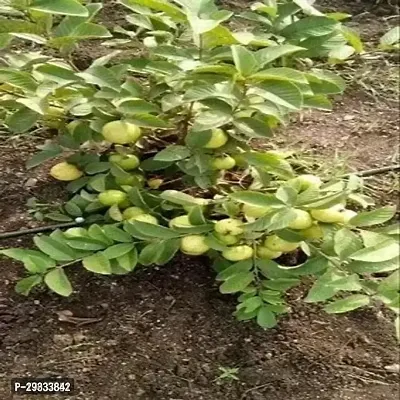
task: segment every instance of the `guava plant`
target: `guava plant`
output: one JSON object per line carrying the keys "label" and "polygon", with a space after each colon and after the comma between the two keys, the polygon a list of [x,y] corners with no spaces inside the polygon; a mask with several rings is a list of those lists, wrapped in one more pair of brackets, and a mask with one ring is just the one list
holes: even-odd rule
{"label": "guava plant", "polygon": [[[59,135],[29,162],[29,168],[64,153],[64,160],[51,167],[50,176],[67,184],[71,197],[50,219],[78,222],[76,227],[34,237],[35,250],[5,249],[0,253],[23,262],[29,276],[17,283],[17,291],[25,295],[42,283],[60,295],[69,296],[73,291],[67,272],[69,266],[80,262],[89,271],[105,275],[129,273],[139,268],[166,264],[179,252],[192,256],[208,256],[213,262],[221,292],[239,295],[236,315],[239,320],[256,320],[264,329],[275,326],[279,315],[291,311],[285,301],[285,292],[301,283],[304,276],[316,280],[305,298],[306,302],[323,302],[328,313],[342,313],[375,303],[383,303],[399,315],[398,229],[396,225],[380,226],[393,218],[396,209],[387,207],[357,213],[350,208],[370,208],[371,200],[362,193],[362,180],[354,176],[346,180],[328,181],[295,169],[290,153],[252,150],[251,139],[268,139],[277,125],[288,124],[292,113],[311,108],[331,109],[329,96],[342,93],[345,84],[340,77],[326,70],[313,68],[310,58],[333,60],[332,53],[310,54],[308,45],[318,41],[326,50],[339,37],[354,44],[337,18],[320,14],[308,2],[294,1],[257,3],[245,17],[265,22],[252,30],[236,31],[231,28],[232,12],[217,9],[212,1],[120,0],[130,10],[127,19],[132,29],[116,27],[115,34],[143,44],[139,58],[125,59],[117,51],[94,61],[88,69],[80,72],[66,60],[36,54],[33,61],[24,63],[23,71],[17,70],[14,57],[8,56],[8,65],[0,71],[0,80],[11,87],[0,100],[7,126],[14,131],[27,131],[37,126],[50,126]],[[33,116],[29,126],[16,130],[10,122],[28,112]],[[57,125],[49,124],[49,107],[56,107],[60,112]]]}

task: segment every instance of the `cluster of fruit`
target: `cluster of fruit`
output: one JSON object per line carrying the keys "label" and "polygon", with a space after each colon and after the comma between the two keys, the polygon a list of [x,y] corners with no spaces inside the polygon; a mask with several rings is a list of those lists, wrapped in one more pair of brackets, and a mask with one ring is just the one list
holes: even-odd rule
{"label": "cluster of fruit", "polygon": [[[123,121],[113,121],[104,125],[102,132],[104,139],[108,142],[118,145],[131,145],[136,143],[142,136],[142,131],[137,125]],[[50,175],[58,180],[65,181],[72,181],[78,179],[84,175],[83,171],[73,164],[66,162],[60,162],[51,168]],[[133,154],[114,154],[109,157],[109,162],[117,165],[125,171],[131,171],[137,169],[140,164],[139,158]],[[216,149],[225,145],[228,140],[228,136],[222,129],[214,129],[211,133],[211,137],[204,146],[205,149]],[[222,155],[213,159],[211,167],[216,170],[226,170],[234,168],[236,164],[235,159],[228,155]],[[138,185],[142,186],[145,180],[144,175],[137,173],[127,177],[117,177],[115,182],[119,185],[134,186]],[[158,189],[163,181],[160,179],[150,179],[147,183],[151,189]]]}
{"label": "cluster of fruit", "polygon": [[[216,222],[214,226],[214,234],[218,240],[228,247],[221,254],[225,259],[235,262],[251,258],[255,256],[264,259],[275,259],[286,253],[292,252],[300,246],[300,242],[290,242],[285,240],[274,234],[269,235],[262,239],[255,248],[245,243],[247,241],[242,239],[245,229],[244,223],[241,219],[228,218]],[[289,225],[288,228],[299,232],[303,238],[311,241],[315,240],[319,240],[323,238],[323,232],[318,222],[327,223],[345,224],[357,214],[354,211],[346,209],[341,203],[328,209],[312,210],[310,213],[300,209],[295,209],[296,217]],[[181,251],[186,254],[193,255],[200,255],[205,253],[210,249],[207,243],[206,237],[201,235],[190,235],[183,238],[181,244]],[[248,205],[245,204],[242,208],[245,219],[252,220],[265,216],[273,210],[269,207],[264,207]],[[170,221],[170,227],[187,227],[191,226],[187,215],[177,217]]]}

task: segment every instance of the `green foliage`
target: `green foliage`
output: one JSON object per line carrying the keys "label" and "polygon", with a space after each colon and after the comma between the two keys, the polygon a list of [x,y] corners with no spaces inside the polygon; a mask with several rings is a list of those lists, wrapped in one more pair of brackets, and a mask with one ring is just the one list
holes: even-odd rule
{"label": "green foliage", "polygon": [[391,29],[381,37],[379,47],[383,50],[399,50],[400,46],[400,26],[396,26]]}
{"label": "green foliage", "polygon": [[[68,276],[68,266],[81,262],[86,270],[100,275],[124,274],[153,265],[165,265],[180,251],[188,255],[206,255],[213,258],[221,293],[238,295],[238,305],[234,314],[240,321],[255,320],[264,329],[275,327],[279,316],[290,311],[285,298],[286,292],[301,284],[303,277],[314,278],[314,283],[306,297],[306,302],[323,302],[328,313],[347,312],[379,301],[398,314],[398,231],[390,227],[376,227],[392,219],[396,210],[390,206],[353,214],[344,207],[359,199],[368,208],[372,201],[362,194],[362,180],[352,177],[344,181],[322,182],[317,176],[300,176],[291,156],[274,151],[254,151],[250,139],[270,137],[277,126],[288,124],[292,113],[311,108],[330,109],[330,96],[342,93],[345,85],[337,74],[315,67],[312,60],[338,62],[363,49],[357,34],[341,24],[342,15],[324,15],[305,0],[257,3],[239,17],[255,22],[247,31],[232,31],[228,22],[233,16],[231,12],[218,9],[212,1],[120,0],[129,11],[125,18],[132,29],[114,28],[115,33],[141,48],[140,57],[124,59],[118,49],[96,60],[86,70],[80,70],[70,62],[70,54],[81,39],[109,37],[109,31],[92,21],[101,8],[99,3],[82,4],[76,0],[23,2],[16,0],[7,10],[0,41],[5,47],[16,38],[56,48],[60,57],[48,56],[40,52],[6,53],[0,71],[0,110],[7,128],[14,133],[28,132],[37,128],[50,128],[58,134],[51,143],[46,143],[28,163],[28,169],[66,152],[65,162],[55,165],[49,172],[54,178],[68,182],[69,200],[61,207],[45,216],[50,219],[70,221],[78,218],[85,223],[81,226],[34,237],[37,250],[3,249],[0,253],[23,263],[28,276],[17,283],[17,292],[26,295],[42,282],[51,290],[63,296],[71,295],[73,289]],[[119,38],[104,41],[108,47],[118,47]],[[387,279],[374,276],[379,272],[391,272]]]}

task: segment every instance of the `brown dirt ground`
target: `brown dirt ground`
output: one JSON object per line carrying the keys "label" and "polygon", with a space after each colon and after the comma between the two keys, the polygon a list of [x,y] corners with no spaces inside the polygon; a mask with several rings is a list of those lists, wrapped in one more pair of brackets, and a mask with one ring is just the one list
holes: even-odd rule
{"label": "brown dirt ground", "polygon": [[[162,268],[149,268],[128,277],[101,278],[75,267],[71,273],[76,291],[70,298],[62,299],[45,291],[26,299],[15,294],[12,288],[23,272],[21,266],[6,259],[0,261],[0,400],[12,399],[9,389],[10,378],[18,376],[68,376],[76,379],[77,393],[70,399],[95,400],[222,400],[394,400],[399,398],[398,376],[384,368],[399,363],[398,350],[391,323],[385,314],[373,308],[341,316],[327,316],[318,307],[302,304],[303,291],[297,290],[289,294],[293,312],[281,321],[277,329],[263,331],[252,323],[239,323],[231,316],[235,302],[233,298],[220,295],[207,260],[181,258]],[[304,149],[329,160],[340,152],[352,168],[368,168],[393,163],[398,155],[399,120],[397,103],[376,98],[375,93],[354,83],[351,90],[337,104],[333,113],[312,113],[288,128],[279,140],[282,145]],[[35,142],[32,138],[13,140],[3,138],[0,144],[0,208],[1,232],[37,224],[27,215],[25,203],[33,195],[47,201],[60,199],[61,187],[48,180],[46,173],[48,165],[32,171],[25,171],[24,163],[34,151]],[[383,31],[379,20],[389,13],[384,5],[374,11],[376,16],[360,22],[361,30],[369,30],[369,38]],[[344,1],[324,1],[324,5],[360,13],[373,2],[353,2],[352,8]],[[239,381],[218,383],[219,367],[239,368]],[[0,242],[0,247],[31,246],[31,237]],[[60,321],[58,313],[67,310],[82,319],[66,322]],[[236,1],[225,2],[235,6],[240,2]]]}

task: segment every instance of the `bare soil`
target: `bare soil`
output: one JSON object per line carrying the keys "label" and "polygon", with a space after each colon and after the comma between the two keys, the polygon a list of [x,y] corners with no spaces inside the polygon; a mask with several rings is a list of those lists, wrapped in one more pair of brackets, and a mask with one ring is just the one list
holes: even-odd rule
{"label": "bare soil", "polygon": [[[398,374],[390,372],[399,361],[398,348],[389,316],[374,307],[342,316],[328,316],[316,306],[305,305],[301,300],[305,292],[299,288],[290,293],[289,300],[293,310],[275,330],[263,331],[254,324],[237,322],[232,315],[236,299],[220,294],[214,280],[214,274],[206,259],[193,259],[182,256],[165,267],[146,268],[130,276],[110,278],[95,277],[78,266],[71,267],[71,275],[76,291],[70,298],[61,298],[44,291],[27,298],[16,295],[12,286],[24,275],[21,266],[6,259],[0,259],[0,399],[11,399],[10,378],[20,376],[67,376],[76,379],[77,393],[69,399],[96,400],[265,400],[394,400],[399,398]],[[288,128],[278,140],[280,145],[306,151],[324,158],[326,163],[343,156],[352,169],[360,169],[391,164],[397,160],[399,139],[398,103],[394,99],[376,98],[374,92],[353,82],[352,89],[337,103],[333,113],[309,113]],[[17,139],[2,138],[0,145],[0,232],[37,225],[27,213],[26,200],[33,196],[45,201],[59,201],[62,197],[62,187],[47,178],[48,164],[29,172],[24,166],[26,160],[34,153],[36,141],[30,137]],[[365,24],[359,23],[361,30],[368,31],[372,41],[382,30],[382,19],[392,12],[385,4],[375,9]],[[373,8],[373,1],[360,2],[324,1],[324,6],[362,14],[364,7]],[[218,381],[219,367],[239,368],[238,381]],[[26,237],[0,242],[0,247],[32,246],[31,237]],[[121,20],[121,13],[112,5],[105,9],[108,21]],[[383,199],[393,201],[393,189],[377,193]],[[86,49],[86,63],[99,55]],[[224,1],[237,8],[246,1]],[[379,179],[386,183],[392,181],[386,176]],[[51,399],[47,397],[33,396],[37,399]]]}

